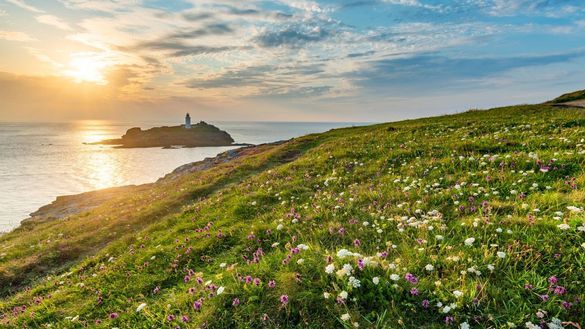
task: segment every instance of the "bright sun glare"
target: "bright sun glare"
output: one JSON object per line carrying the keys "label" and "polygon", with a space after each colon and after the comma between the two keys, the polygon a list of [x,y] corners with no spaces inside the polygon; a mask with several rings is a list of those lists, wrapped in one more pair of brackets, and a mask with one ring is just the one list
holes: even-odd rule
{"label": "bright sun glare", "polygon": [[103,74],[103,71],[107,64],[100,60],[95,58],[89,57],[73,57],[69,63],[69,69],[65,72],[67,76],[71,77],[77,82],[89,82],[101,85],[108,84]]}

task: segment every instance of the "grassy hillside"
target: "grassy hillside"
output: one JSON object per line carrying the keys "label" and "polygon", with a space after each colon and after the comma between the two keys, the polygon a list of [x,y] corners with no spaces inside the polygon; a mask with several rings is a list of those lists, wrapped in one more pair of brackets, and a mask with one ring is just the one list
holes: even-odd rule
{"label": "grassy hillside", "polygon": [[155,184],[112,200],[92,210],[58,221],[31,222],[0,239],[0,327],[104,328],[340,328],[423,328],[460,327],[485,328],[526,327],[526,323],[553,325],[585,322],[585,223],[585,110],[555,108],[545,105],[500,108],[441,117],[343,129],[298,138],[282,144],[257,147],[250,154],[212,168]]}
{"label": "grassy hillside", "polygon": [[551,103],[563,103],[576,101],[581,100],[585,100],[585,90],[582,90],[573,92],[565,94],[564,94],[558,97],[551,101]]}

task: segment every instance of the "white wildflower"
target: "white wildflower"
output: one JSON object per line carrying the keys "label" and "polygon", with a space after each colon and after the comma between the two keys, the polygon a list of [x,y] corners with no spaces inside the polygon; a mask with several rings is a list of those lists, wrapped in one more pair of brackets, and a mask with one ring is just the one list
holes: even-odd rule
{"label": "white wildflower", "polygon": [[139,312],[143,310],[147,305],[146,303],[142,303],[136,308],[136,312]]}

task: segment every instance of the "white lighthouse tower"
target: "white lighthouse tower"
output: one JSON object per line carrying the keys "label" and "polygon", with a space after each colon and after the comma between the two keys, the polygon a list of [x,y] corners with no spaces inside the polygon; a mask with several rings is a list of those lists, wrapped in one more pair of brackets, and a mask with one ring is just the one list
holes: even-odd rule
{"label": "white lighthouse tower", "polygon": [[187,113],[185,117],[185,129],[191,129],[192,125],[191,127],[191,118],[189,113]]}

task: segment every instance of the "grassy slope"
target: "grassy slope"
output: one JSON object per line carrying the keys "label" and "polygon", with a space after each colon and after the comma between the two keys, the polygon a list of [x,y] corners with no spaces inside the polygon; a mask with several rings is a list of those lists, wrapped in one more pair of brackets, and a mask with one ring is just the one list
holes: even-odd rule
{"label": "grassy slope", "polygon": [[[30,289],[11,290],[3,282],[0,304],[0,325],[39,327],[48,322],[59,328],[91,326],[144,328],[206,325],[211,328],[284,327],[350,327],[354,321],[365,327],[442,327],[450,315],[456,324],[466,321],[474,327],[503,327],[509,322],[524,326],[525,321],[539,322],[535,313],[544,309],[547,321],[556,316],[564,321],[585,322],[584,295],[585,239],[577,227],[583,226],[583,213],[570,212],[567,207],[585,205],[585,140],[585,111],[536,105],[513,107],[365,127],[335,130],[324,134],[306,136],[278,146],[267,146],[253,155],[125,197],[68,220],[27,226],[0,238],[0,278],[14,285],[29,281]],[[340,258],[336,253],[343,248],[359,254]],[[352,265],[352,273],[336,273],[345,263]],[[403,279],[408,272],[419,278],[415,285]],[[261,280],[258,286],[244,282],[247,275]],[[335,299],[344,289],[349,297],[340,304]],[[336,267],[332,275],[324,271],[329,261]],[[358,288],[349,283],[350,276],[362,281]],[[225,287],[222,295],[212,296],[215,287]],[[447,312],[436,303],[456,306]],[[559,279],[555,286],[547,282],[552,275]],[[279,301],[283,294],[289,296],[286,306]],[[470,247],[463,242],[470,237],[476,238]],[[148,304],[141,312],[135,312],[140,303]],[[193,308],[196,301],[203,302],[200,311]],[[348,322],[340,319],[345,312],[352,318]],[[563,222],[570,226],[564,231],[557,226]],[[431,302],[428,308],[422,306],[424,300]],[[235,297],[241,304],[231,306]],[[277,287],[267,285],[273,279]],[[392,273],[401,279],[391,280]],[[547,293],[548,301],[540,300]]]}
{"label": "grassy slope", "polygon": [[579,91],[572,92],[570,93],[564,94],[558,97],[551,101],[551,103],[557,103],[555,104],[570,102],[580,100],[585,100],[585,90],[581,90]]}

